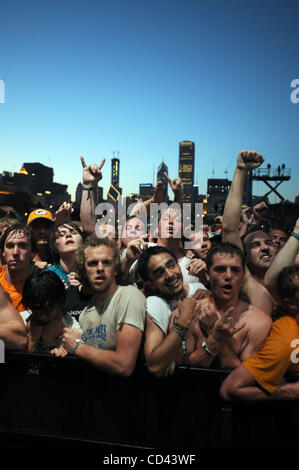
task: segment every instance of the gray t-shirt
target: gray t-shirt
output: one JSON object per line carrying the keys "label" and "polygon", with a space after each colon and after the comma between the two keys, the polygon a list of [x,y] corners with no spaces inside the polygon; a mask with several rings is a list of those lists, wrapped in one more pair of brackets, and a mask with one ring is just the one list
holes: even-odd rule
{"label": "gray t-shirt", "polygon": [[[147,306],[146,304],[147,313],[153,322],[162,330],[165,335],[167,335],[169,322],[172,312],[176,308],[178,304],[177,300],[166,301],[166,300],[160,297],[156,296],[148,296],[147,299]],[[207,289],[200,283],[189,283],[189,291],[187,297],[191,297],[195,293],[197,289]]]}
{"label": "gray t-shirt", "polygon": [[146,307],[146,299],[144,295],[140,290],[133,286],[118,286],[114,293],[110,296],[94,305],[88,306],[83,310],[79,318],[79,322],[83,330],[83,340],[89,345],[99,349],[116,350],[116,345],[117,333],[122,323],[131,325],[143,331],[144,330]]}

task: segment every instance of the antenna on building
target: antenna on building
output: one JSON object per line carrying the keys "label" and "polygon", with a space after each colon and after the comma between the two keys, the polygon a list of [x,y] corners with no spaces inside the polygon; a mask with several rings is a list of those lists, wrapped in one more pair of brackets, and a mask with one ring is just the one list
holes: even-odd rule
{"label": "antenna on building", "polygon": [[227,178],[228,170],[232,162],[232,158],[230,162],[229,163],[229,164],[224,172],[226,177],[227,180]]}

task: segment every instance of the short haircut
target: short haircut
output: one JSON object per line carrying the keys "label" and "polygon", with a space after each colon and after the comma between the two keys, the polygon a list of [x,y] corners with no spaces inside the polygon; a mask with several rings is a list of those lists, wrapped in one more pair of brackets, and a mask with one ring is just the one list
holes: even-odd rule
{"label": "short haircut", "polygon": [[278,276],[277,281],[277,288],[281,298],[282,299],[290,298],[291,300],[295,295],[298,289],[294,284],[294,278],[299,277],[299,265],[292,265],[294,266],[289,266],[282,269]]}
{"label": "short haircut", "polygon": [[8,226],[4,232],[1,237],[0,244],[0,248],[1,252],[3,252],[5,244],[6,241],[9,236],[15,234],[22,234],[27,237],[30,242],[31,248],[31,250],[34,254],[36,251],[36,242],[34,234],[31,227],[26,224],[21,223],[18,223]]}
{"label": "short haircut", "polygon": [[264,230],[263,229],[263,228],[258,225],[252,225],[248,231],[242,237],[242,242],[245,253],[247,253],[247,242],[245,242],[245,239],[250,235],[254,233],[263,233],[268,237],[270,238],[268,231]]}
{"label": "short haircut", "polygon": [[65,300],[66,296],[66,289],[63,282],[58,275],[51,271],[39,270],[32,273],[26,280],[24,284],[23,289],[22,304],[28,308],[32,305],[37,304],[43,304],[48,301],[53,304],[63,304]]}
{"label": "short haircut", "polygon": [[121,227],[121,237],[123,237],[123,234],[127,224],[127,222],[131,220],[132,219],[137,219],[141,222],[144,227],[145,233],[147,230],[147,220],[143,220],[143,218],[138,215],[136,215],[132,214],[126,218],[127,219],[121,222],[123,223],[120,223]]}
{"label": "short haircut", "polygon": [[148,268],[148,264],[151,257],[162,253],[168,253],[177,263],[178,261],[177,256],[170,250],[166,247],[162,246],[154,246],[148,248],[142,252],[138,259],[137,264],[137,272],[144,281],[150,280],[149,275]]}
{"label": "short haircut", "polygon": [[84,237],[84,233],[81,229],[76,222],[65,222],[59,224],[53,228],[51,232],[49,241],[50,247],[51,256],[54,264],[58,264],[59,262],[60,256],[57,247],[56,242],[57,236],[59,232],[58,229],[61,227],[70,227],[76,230],[80,235],[83,241]]}
{"label": "short haircut", "polygon": [[228,242],[219,242],[211,247],[207,254],[206,261],[206,266],[208,271],[209,271],[213,264],[213,259],[215,254],[227,255],[234,256],[239,256],[242,266],[243,270],[245,270],[246,258],[243,252],[238,246]]}
{"label": "short haircut", "polygon": [[288,231],[284,228],[278,227],[280,226],[274,225],[276,226],[271,226],[267,231],[271,237],[271,232],[274,231],[278,230],[279,231],[283,232],[286,236],[287,238],[288,236]]}
{"label": "short haircut", "polygon": [[119,249],[115,240],[111,240],[107,238],[99,238],[95,235],[89,235],[83,242],[82,246],[77,250],[76,255],[77,268],[77,272],[82,283],[88,286],[88,279],[86,273],[85,264],[86,258],[86,254],[85,252],[88,247],[92,247],[97,248],[95,247],[105,246],[110,247],[113,251],[113,258],[118,275],[116,277],[117,282],[120,278],[121,272],[121,266]]}

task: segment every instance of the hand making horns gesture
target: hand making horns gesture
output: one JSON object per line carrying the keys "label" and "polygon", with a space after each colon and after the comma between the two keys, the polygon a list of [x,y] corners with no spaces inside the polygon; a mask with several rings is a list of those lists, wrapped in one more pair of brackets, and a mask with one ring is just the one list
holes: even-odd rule
{"label": "hand making horns gesture", "polygon": [[83,170],[83,185],[86,187],[92,187],[96,185],[102,178],[102,174],[101,170],[105,162],[105,158],[103,159],[99,165],[95,164],[92,164],[88,166],[87,165],[83,156],[81,156],[80,159],[82,164]]}

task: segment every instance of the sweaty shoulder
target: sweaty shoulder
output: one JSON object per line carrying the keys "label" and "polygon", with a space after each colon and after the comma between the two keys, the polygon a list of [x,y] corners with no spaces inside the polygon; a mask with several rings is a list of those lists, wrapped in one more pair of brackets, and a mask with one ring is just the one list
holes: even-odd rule
{"label": "sweaty shoulder", "polygon": [[247,304],[248,306],[246,311],[244,311],[244,316],[249,323],[255,322],[259,322],[259,325],[264,324],[262,325],[267,325],[271,326],[272,325],[272,321],[271,316],[265,312],[261,309],[250,304]]}

